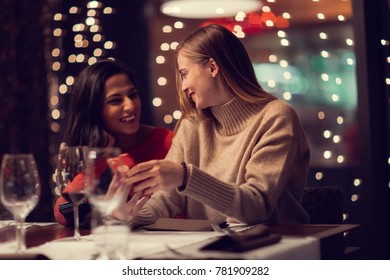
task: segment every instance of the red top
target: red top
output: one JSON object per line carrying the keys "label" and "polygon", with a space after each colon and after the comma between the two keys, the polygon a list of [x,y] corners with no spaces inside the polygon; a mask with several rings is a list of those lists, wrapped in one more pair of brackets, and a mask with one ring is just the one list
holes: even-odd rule
{"label": "red top", "polygon": [[[148,137],[144,141],[133,147],[127,150],[123,150],[122,152],[128,154],[129,160],[124,160],[125,164],[129,163],[128,165],[131,163],[130,169],[134,164],[131,158],[137,163],[139,163],[155,159],[164,159],[171,145],[174,134],[173,132],[165,128],[159,127],[155,127],[152,131]],[[59,206],[67,202],[61,195],[57,200],[54,206],[54,215],[56,220],[61,224],[67,226],[73,224],[73,222],[70,223],[67,219],[59,210]],[[78,177],[77,175],[73,183],[67,187],[70,188],[74,185],[75,188],[79,188],[80,184],[76,182]],[[82,217],[80,217],[80,222],[82,222]]]}

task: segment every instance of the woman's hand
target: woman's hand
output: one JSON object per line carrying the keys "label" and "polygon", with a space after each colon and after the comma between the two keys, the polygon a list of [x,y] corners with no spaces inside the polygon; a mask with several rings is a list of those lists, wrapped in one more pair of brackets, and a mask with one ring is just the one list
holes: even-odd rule
{"label": "woman's hand", "polygon": [[113,211],[111,215],[116,219],[124,222],[129,223],[135,218],[139,211],[149,199],[151,197],[140,197],[142,196],[142,192],[138,192],[133,195],[133,196],[129,201],[125,200],[122,200],[119,206]]}
{"label": "woman's hand", "polygon": [[[126,184],[125,179],[126,181],[125,173],[123,172],[116,172],[113,177],[111,182],[106,193],[103,198],[103,199],[108,200],[112,199],[114,196],[121,197],[121,200],[126,199],[131,189],[131,186]],[[127,168],[126,172],[129,169]]]}
{"label": "woman's hand", "polygon": [[[111,216],[118,220],[128,223],[132,221],[146,202],[147,202],[150,197],[141,197],[143,192],[140,192],[133,193],[132,186],[127,180],[127,173],[129,169],[127,166],[123,165],[118,168],[118,169],[113,178],[106,195],[109,197],[120,193],[120,202],[117,208],[113,212],[112,210]],[[133,195],[129,201],[127,200],[131,192]]]}
{"label": "woman's hand", "polygon": [[140,193],[144,192],[145,195],[150,195],[157,191],[164,190],[166,191],[177,187],[181,185],[183,181],[184,177],[184,172],[183,168],[180,164],[176,163],[166,160],[153,160],[141,163],[136,165],[130,169],[127,173],[127,183],[134,185],[134,191]]}

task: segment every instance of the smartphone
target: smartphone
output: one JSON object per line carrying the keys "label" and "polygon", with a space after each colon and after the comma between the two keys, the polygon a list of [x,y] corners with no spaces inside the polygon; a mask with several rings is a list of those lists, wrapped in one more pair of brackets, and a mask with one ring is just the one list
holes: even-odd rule
{"label": "smartphone", "polygon": [[114,158],[111,158],[107,160],[107,163],[113,172],[115,173],[119,171],[125,172],[126,171],[133,167],[136,164],[134,160],[130,155],[126,153],[127,154],[122,154],[118,157]]}
{"label": "smartphone", "polygon": [[[111,158],[107,160],[107,163],[111,169],[114,173],[119,172],[117,171],[125,172],[131,168],[136,164],[134,160],[129,154],[125,153],[126,154],[121,154],[120,156],[115,158]],[[133,190],[129,193],[131,198],[135,193]],[[142,197],[149,197],[152,195],[145,195],[143,192]]]}

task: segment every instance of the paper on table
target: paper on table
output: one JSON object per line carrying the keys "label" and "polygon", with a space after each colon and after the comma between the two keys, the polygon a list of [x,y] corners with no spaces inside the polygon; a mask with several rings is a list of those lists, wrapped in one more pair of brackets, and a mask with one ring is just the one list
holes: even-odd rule
{"label": "paper on table", "polygon": [[212,222],[211,222],[207,220],[185,219],[163,218],[159,218],[154,224],[143,226],[144,229],[151,230],[174,231],[211,231],[213,230],[211,226]]}
{"label": "paper on table", "polygon": [[203,241],[220,236],[222,233],[214,232],[186,232],[166,231],[168,232],[160,231],[152,231],[148,232],[138,232],[131,234],[130,243],[128,244],[130,253],[132,258],[143,258],[156,253],[168,251],[168,248],[177,249],[183,247],[192,245],[197,243]]}

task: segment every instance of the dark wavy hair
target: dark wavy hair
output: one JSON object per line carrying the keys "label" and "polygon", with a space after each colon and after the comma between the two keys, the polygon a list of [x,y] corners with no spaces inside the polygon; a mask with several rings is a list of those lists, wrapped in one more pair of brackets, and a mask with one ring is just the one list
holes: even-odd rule
{"label": "dark wavy hair", "polygon": [[80,72],[73,87],[70,102],[68,106],[66,127],[63,142],[68,146],[79,146],[104,147],[108,145],[109,141],[109,134],[105,129],[102,114],[103,99],[105,92],[105,82],[111,77],[117,74],[125,74],[136,88],[138,86],[135,75],[130,69],[118,61],[110,60],[101,60],[92,65],[88,66]]}

